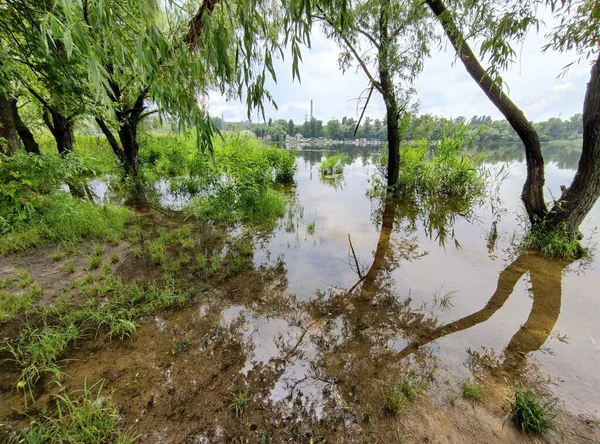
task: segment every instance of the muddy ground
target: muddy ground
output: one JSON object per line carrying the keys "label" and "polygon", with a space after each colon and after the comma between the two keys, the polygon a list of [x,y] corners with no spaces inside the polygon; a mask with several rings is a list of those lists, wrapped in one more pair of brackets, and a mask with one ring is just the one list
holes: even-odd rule
{"label": "muddy ground", "polygon": [[[599,419],[572,415],[558,404],[559,430],[542,439],[520,433],[508,418],[512,388],[533,380],[509,368],[516,363],[473,354],[477,382],[485,389],[486,399],[477,402],[462,398],[460,379],[441,369],[428,340],[441,328],[436,319],[424,311],[411,308],[409,299],[400,297],[385,285],[381,272],[385,267],[375,259],[374,264],[352,289],[329,288],[308,301],[300,301],[287,289],[286,268],[291,266],[278,257],[267,265],[238,267],[234,273],[225,270],[210,278],[184,267],[176,273],[175,284],[193,292],[193,299],[183,308],[167,310],[140,320],[138,329],[131,339],[108,338],[100,329],[96,337],[76,342],[60,362],[62,389],[49,374],[37,384],[34,403],[24,404],[24,394],[15,387],[18,371],[9,360],[0,364],[0,440],[13,439],[43,408],[53,406],[53,393],[64,390],[75,393],[83,387],[102,380],[103,392],[118,406],[122,428],[131,431],[143,443],[224,443],[228,442],[271,443],[371,443],[420,442],[443,443],[600,442]],[[50,246],[0,259],[0,278],[13,277],[26,270],[44,290],[36,306],[48,307],[60,300],[76,305],[84,297],[71,283],[103,271],[88,269],[89,256],[97,244],[83,243],[73,252],[58,260],[51,256],[63,247]],[[145,236],[102,246],[105,265],[125,282],[137,281],[142,285],[165,280],[165,271],[145,254],[135,253],[135,245],[145,246],[158,224],[163,232],[178,226],[164,218],[146,224]],[[219,250],[226,258],[228,241],[243,234],[237,229],[221,235],[223,228],[193,227],[193,245],[169,247],[171,257],[204,249]],[[415,389],[395,415],[385,410],[385,391],[400,381]],[[1,338],[11,342],[25,321],[41,322],[33,309],[0,326]],[[406,244],[403,254],[410,256],[415,248]],[[236,411],[235,398],[248,400]],[[76,271],[66,271],[65,262],[72,261]],[[19,292],[15,285],[7,290]],[[538,392],[546,393],[542,383]]]}

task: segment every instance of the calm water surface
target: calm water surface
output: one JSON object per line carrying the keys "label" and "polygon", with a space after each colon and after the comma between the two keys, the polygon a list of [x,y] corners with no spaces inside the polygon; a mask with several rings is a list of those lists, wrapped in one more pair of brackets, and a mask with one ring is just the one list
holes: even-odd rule
{"label": "calm water surface", "polygon": [[[413,315],[422,313],[425,319],[436,319],[436,325],[415,335],[388,335],[385,346],[395,351],[396,359],[406,359],[413,351],[427,349],[441,370],[460,378],[478,377],[482,367],[503,370],[533,384],[544,384],[573,412],[596,414],[600,412],[600,278],[598,258],[587,264],[558,262],[516,252],[514,246],[522,234],[523,211],[519,196],[525,177],[525,166],[517,151],[509,166],[509,175],[498,189],[504,211],[498,214],[487,203],[476,207],[469,217],[456,216],[443,233],[432,228],[432,214],[411,215],[408,209],[386,207],[382,218],[376,204],[366,195],[374,169],[368,149],[355,147],[343,148],[355,158],[345,170],[343,181],[334,186],[319,179],[318,164],[325,152],[306,147],[298,152],[297,205],[254,258],[257,265],[282,258],[286,265],[289,291],[308,304],[326,292],[335,295],[352,288],[359,278],[349,244],[349,234],[365,280],[361,292],[369,285],[374,297],[379,293],[393,294],[397,301],[409,300]],[[574,173],[573,159],[558,159],[547,163],[547,199],[560,194],[560,184],[568,185]],[[596,205],[582,226],[583,234],[594,243],[600,239],[593,229],[600,224],[600,205]],[[504,160],[485,166],[496,172],[508,162]],[[499,235],[494,245],[488,240],[494,224]],[[366,320],[369,316],[368,309],[354,307]],[[336,317],[339,330],[349,321]]]}

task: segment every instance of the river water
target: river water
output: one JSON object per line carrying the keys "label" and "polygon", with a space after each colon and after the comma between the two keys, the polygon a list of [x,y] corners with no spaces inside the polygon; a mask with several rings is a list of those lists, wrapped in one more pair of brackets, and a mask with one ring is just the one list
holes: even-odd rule
{"label": "river water", "polygon": [[[359,279],[355,258],[365,280],[361,288],[370,287],[370,301],[387,294],[394,300],[390,307],[408,300],[413,315],[436,321],[435,325],[407,335],[406,331],[386,334],[382,346],[396,351],[396,359],[405,359],[415,350],[427,350],[439,369],[460,378],[482,378],[482,369],[504,372],[520,381],[543,385],[573,412],[598,414],[600,410],[600,278],[598,256],[584,264],[549,260],[530,254],[519,254],[515,247],[523,233],[523,209],[519,197],[525,177],[525,165],[519,150],[506,150],[501,161],[484,165],[491,172],[508,171],[508,175],[499,185],[494,208],[487,202],[475,206],[470,214],[449,216],[422,212],[415,214],[410,209],[398,207],[379,209],[366,193],[375,170],[370,149],[350,146],[329,148],[348,153],[353,160],[335,186],[321,180],[317,169],[325,149],[305,146],[297,152],[297,204],[254,258],[257,265],[282,258],[286,265],[288,290],[307,303],[324,298],[335,299],[342,289],[349,290]],[[547,199],[560,195],[560,184],[568,185],[574,174],[576,155],[563,159],[553,154],[546,167]],[[597,243],[600,238],[594,228],[600,224],[600,207],[597,203],[581,227],[586,242]],[[333,314],[338,330],[351,329],[351,314]],[[356,302],[351,309],[369,322],[369,308],[358,308]],[[492,226],[498,238],[490,240]],[[355,253],[350,250],[349,235]],[[440,224],[439,217],[449,219]],[[380,305],[390,302],[383,298]]]}

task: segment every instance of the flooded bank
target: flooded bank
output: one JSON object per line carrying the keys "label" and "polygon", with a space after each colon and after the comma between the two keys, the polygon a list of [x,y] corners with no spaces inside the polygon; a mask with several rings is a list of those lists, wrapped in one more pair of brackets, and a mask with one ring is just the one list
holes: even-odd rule
{"label": "flooded bank", "polygon": [[[227,272],[206,284],[197,273],[184,274],[186,283],[196,296],[187,306],[146,317],[130,341],[97,339],[78,342],[61,366],[68,388],[76,389],[88,381],[104,380],[104,388],[112,393],[126,426],[140,436],[140,442],[395,442],[429,440],[435,442],[522,442],[521,434],[503,424],[511,388],[527,387],[560,400],[563,421],[572,421],[573,441],[599,438],[597,420],[600,413],[600,380],[597,369],[600,358],[600,312],[598,258],[583,264],[547,259],[515,249],[522,232],[519,197],[525,170],[522,161],[513,161],[491,207],[487,199],[470,208],[452,208],[440,203],[422,208],[399,202],[381,202],[367,195],[375,169],[371,149],[345,148],[352,160],[335,183],[322,179],[317,168],[325,152],[306,147],[297,153],[298,170],[293,201],[275,228],[252,233],[253,245],[247,253],[253,265],[231,275]],[[1,417],[21,420],[22,395],[12,390],[9,373],[2,376]],[[125,252],[113,270],[116,275],[148,279],[155,267]],[[460,399],[460,383],[471,379],[486,388],[487,402],[477,406]],[[547,185],[552,192],[569,183],[574,171],[551,162],[547,171]],[[384,405],[386,390],[399,385],[406,401],[399,416],[387,414]],[[600,208],[597,204],[581,229],[586,237],[598,241],[594,228],[600,221]],[[162,182],[155,187],[163,205],[185,206],[185,198],[173,199]],[[54,263],[40,259],[37,270],[41,276],[57,276]],[[56,387],[48,377],[37,401],[42,406]],[[192,233],[214,243],[203,227],[190,223]],[[92,187],[101,200],[109,199],[101,182]],[[505,162],[485,165],[498,172]],[[9,266],[2,261],[0,271],[8,274]],[[223,263],[231,245],[220,252]],[[231,236],[241,235],[237,226]],[[582,418],[592,418],[589,427]]]}

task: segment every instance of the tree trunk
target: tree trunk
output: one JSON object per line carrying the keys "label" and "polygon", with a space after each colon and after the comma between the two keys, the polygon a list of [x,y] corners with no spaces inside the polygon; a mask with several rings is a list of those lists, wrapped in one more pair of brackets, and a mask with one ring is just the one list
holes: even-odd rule
{"label": "tree trunk", "polygon": [[45,106],[43,116],[44,120],[54,137],[56,142],[58,152],[62,156],[73,152],[73,148],[74,137],[73,130],[74,122],[69,118],[57,111]]}
{"label": "tree trunk", "polygon": [[137,132],[138,120],[133,116],[124,122],[118,131],[124,155],[123,160],[123,166],[127,174],[133,177],[137,177],[139,174],[139,145],[137,139]]}
{"label": "tree trunk", "polygon": [[458,28],[451,15],[441,0],[426,0],[427,4],[439,20],[444,29],[458,56],[468,72],[491,101],[504,116],[519,136],[525,147],[527,170],[527,176],[521,196],[531,222],[535,226],[545,219],[547,209],[544,199],[543,190],[545,181],[544,174],[544,161],[538,135],[533,126],[526,118],[523,113],[491,78],[483,68]]}
{"label": "tree trunk", "polygon": [[570,186],[552,208],[547,220],[550,228],[554,229],[559,228],[563,229],[572,236],[576,236],[579,227],[600,196],[600,54],[592,68],[584,102],[583,117],[583,141],[582,152],[576,174]]}
{"label": "tree trunk", "polygon": [[22,120],[19,114],[16,99],[12,99],[10,103],[15,124],[17,133],[22,141],[26,151],[29,153],[40,154],[39,146],[36,141],[32,133]]}
{"label": "tree trunk", "polygon": [[378,60],[379,68],[379,78],[381,89],[386,108],[388,147],[387,184],[394,194],[397,193],[400,163],[399,151],[400,147],[399,122],[399,112],[392,78],[389,71],[389,45],[387,7],[383,5],[381,11],[379,22],[379,26],[381,35],[381,40]]}
{"label": "tree trunk", "polygon": [[14,155],[19,150],[20,146],[18,139],[16,126],[13,115],[10,100],[0,92],[0,153],[8,155]]}

